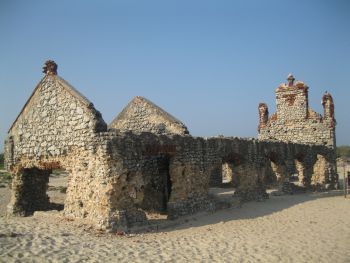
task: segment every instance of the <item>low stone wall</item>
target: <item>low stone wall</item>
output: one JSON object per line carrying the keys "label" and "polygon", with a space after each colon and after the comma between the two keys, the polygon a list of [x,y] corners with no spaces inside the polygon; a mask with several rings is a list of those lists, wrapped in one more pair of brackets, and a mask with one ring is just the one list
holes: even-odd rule
{"label": "low stone wall", "polygon": [[[222,174],[213,172],[222,166],[223,162],[231,161],[237,177],[237,187],[235,195],[244,201],[266,198],[265,178],[274,172],[271,166],[272,161],[278,168],[281,187],[297,169],[295,161],[298,157],[304,168],[302,185],[309,187],[316,184],[321,187],[333,187],[336,182],[333,151],[326,147],[291,144],[236,138],[211,138],[207,139],[175,135],[176,136],[157,135],[150,133],[131,133],[106,132],[97,134],[85,151],[73,152],[65,156],[50,158],[39,156],[28,161],[28,156],[17,157],[17,162],[12,167],[13,171],[20,167],[36,167],[44,170],[54,164],[58,164],[69,172],[69,180],[64,211],[67,216],[88,218],[101,227],[108,228],[145,220],[144,212],[165,212],[172,218],[202,210],[213,210],[213,204],[207,196],[212,176],[216,176],[222,179]],[[36,189],[41,186],[33,179],[34,185],[20,179],[25,175],[21,169],[13,182],[14,196],[11,202],[12,211],[33,210],[19,205],[23,199],[31,200],[35,197],[18,190],[22,187]],[[317,162],[322,155],[321,165]],[[38,170],[35,176],[40,177]]]}

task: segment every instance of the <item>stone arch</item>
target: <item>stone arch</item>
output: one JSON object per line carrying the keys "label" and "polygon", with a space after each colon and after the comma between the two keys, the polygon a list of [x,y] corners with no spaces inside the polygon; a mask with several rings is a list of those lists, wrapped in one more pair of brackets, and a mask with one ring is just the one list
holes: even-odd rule
{"label": "stone arch", "polygon": [[236,187],[239,185],[240,177],[242,175],[241,166],[241,165],[244,161],[244,157],[239,154],[235,153],[231,153],[222,158],[221,163],[221,170],[222,180],[221,182],[228,185],[232,187]]}
{"label": "stone arch", "polygon": [[305,153],[300,152],[294,156],[295,173],[297,176],[298,183],[300,186],[304,186],[308,184],[308,180],[309,178],[307,175],[305,161],[306,158]]}
{"label": "stone arch", "polygon": [[269,186],[272,186],[276,184],[277,182],[277,180],[280,176],[278,170],[278,163],[280,162],[278,156],[276,152],[269,152],[267,155],[267,160],[266,169],[264,175],[264,183]]}
{"label": "stone arch", "polygon": [[285,158],[285,157],[276,151],[269,151],[266,155],[267,163],[267,167],[265,171],[264,183],[268,186],[274,188],[278,187],[278,191],[286,192],[286,185],[288,184],[290,175],[292,170],[294,169],[294,162],[292,165],[290,160]]}

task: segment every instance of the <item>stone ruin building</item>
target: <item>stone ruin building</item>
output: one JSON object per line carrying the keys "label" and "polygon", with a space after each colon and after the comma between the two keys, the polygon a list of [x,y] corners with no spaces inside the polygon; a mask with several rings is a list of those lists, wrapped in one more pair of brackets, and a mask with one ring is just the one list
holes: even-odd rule
{"label": "stone ruin building", "polygon": [[[335,129],[336,121],[334,115],[334,105],[332,96],[326,91],[322,98],[322,103],[324,110],[323,116],[310,109],[308,99],[308,86],[300,81],[296,81],[293,75],[289,74],[287,79],[288,83],[282,83],[276,90],[276,112],[269,117],[268,106],[264,103],[259,103],[259,117],[258,136],[259,140],[274,140],[286,142],[290,142],[300,144],[323,145],[333,150],[335,155],[336,144],[335,135]],[[321,183],[321,185],[325,185],[334,172],[334,168],[326,159],[323,155],[319,154],[316,157],[316,162],[314,166],[314,170],[318,170],[318,176],[311,177],[314,184]],[[298,160],[297,167],[299,167],[299,180],[304,180],[304,171]]]}
{"label": "stone ruin building", "polygon": [[[328,93],[324,97],[325,114],[322,118],[307,107],[307,86],[298,82],[280,86],[277,91],[277,113],[268,119],[267,105],[260,104],[259,140],[230,137],[214,137],[210,138],[192,137],[185,125],[146,99],[139,97],[134,98],[111,124],[107,125],[92,103],[57,74],[57,65],[52,61],[47,61],[44,70],[45,75],[39,83],[9,130],[5,145],[5,167],[13,175],[11,200],[8,206],[8,215],[30,216],[34,211],[48,209],[50,202],[47,193],[49,176],[53,169],[64,169],[69,173],[63,214],[69,217],[86,218],[102,229],[113,230],[147,220],[146,213],[157,212],[166,213],[170,219],[200,211],[216,209],[217,205],[208,193],[210,187],[222,185],[225,176],[225,183],[235,187],[235,196],[241,200],[252,200],[266,197],[266,186],[274,182],[281,185],[287,182],[292,174],[298,173],[301,187],[310,188],[331,188],[337,185],[335,156],[334,115],[332,98]],[[287,114],[289,107],[294,113]]]}
{"label": "stone ruin building", "polygon": [[259,140],[270,140],[272,139],[287,142],[291,142],[303,144],[317,144],[327,146],[331,148],[335,148],[335,128],[336,122],[334,116],[334,103],[331,95],[327,92],[322,96],[322,103],[324,110],[324,115],[315,112],[309,107],[308,96],[308,86],[300,81],[295,81],[293,75],[289,74],[288,79],[288,84],[282,83],[276,90],[276,105],[277,111],[269,118],[268,106],[264,103],[260,103],[259,108]]}

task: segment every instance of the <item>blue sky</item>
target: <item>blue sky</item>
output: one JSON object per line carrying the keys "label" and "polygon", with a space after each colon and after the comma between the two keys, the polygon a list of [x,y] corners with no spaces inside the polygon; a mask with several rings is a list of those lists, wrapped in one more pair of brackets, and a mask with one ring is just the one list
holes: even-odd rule
{"label": "blue sky", "polygon": [[139,95],[148,98],[185,123],[194,136],[211,136],[221,134],[229,136],[257,137],[258,112],[257,107],[259,102],[267,102],[271,114],[275,109],[275,88],[282,82],[286,82],[286,75],[292,71],[297,80],[303,80],[309,87],[310,106],[322,114],[321,97],[327,89],[334,97],[337,123],[337,145],[350,145],[350,125],[348,111],[350,100],[349,82],[350,72],[350,1],[343,0],[293,1],[281,0],[201,1],[129,1],[31,1],[1,0],[0,5],[0,144],[1,150],[8,129],[36,85],[43,76],[41,69],[45,60],[52,59],[58,63],[58,74],[65,79],[92,101],[108,124],[133,97]]}

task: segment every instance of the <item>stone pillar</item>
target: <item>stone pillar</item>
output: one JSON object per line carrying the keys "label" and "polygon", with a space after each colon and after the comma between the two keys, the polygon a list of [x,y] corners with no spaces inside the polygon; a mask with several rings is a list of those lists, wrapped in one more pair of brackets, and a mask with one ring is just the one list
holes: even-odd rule
{"label": "stone pillar", "polygon": [[334,119],[334,105],[332,96],[326,91],[322,98],[322,105],[324,109],[324,119]]}
{"label": "stone pillar", "polygon": [[324,189],[332,188],[335,186],[336,180],[335,169],[335,165],[328,161],[326,157],[318,154],[317,159],[313,167],[313,171],[311,181],[311,185],[314,187]]}
{"label": "stone pillar", "polygon": [[313,172],[313,163],[315,162],[304,162],[304,166],[303,177],[301,181],[299,177],[299,179],[300,185],[304,187],[309,188],[311,184],[311,180]]}
{"label": "stone pillar", "polygon": [[8,206],[8,215],[26,216],[32,214],[34,211],[45,210],[49,207],[49,198],[46,192],[48,187],[49,177],[51,170],[42,170],[35,168],[28,169],[23,169],[17,172],[13,175],[12,186],[12,193],[11,200]]}
{"label": "stone pillar", "polygon": [[299,185],[304,186],[305,186],[306,180],[306,170],[305,166],[303,162],[298,160],[295,160],[295,163],[296,169],[298,173],[298,179]]}
{"label": "stone pillar", "polygon": [[263,198],[267,198],[266,189],[263,182],[263,172],[261,167],[257,167],[253,164],[243,164],[238,167],[237,172],[239,179],[239,183],[234,195],[238,197],[243,201],[258,200]]}
{"label": "stone pillar", "polygon": [[265,127],[268,121],[269,115],[268,108],[267,104],[263,103],[260,103],[258,108],[259,110],[259,123],[258,130],[260,133],[260,129]]}

